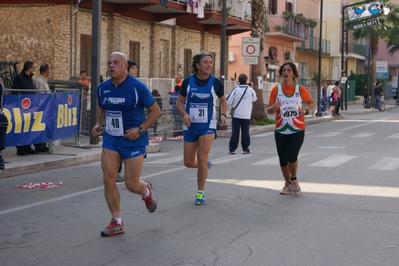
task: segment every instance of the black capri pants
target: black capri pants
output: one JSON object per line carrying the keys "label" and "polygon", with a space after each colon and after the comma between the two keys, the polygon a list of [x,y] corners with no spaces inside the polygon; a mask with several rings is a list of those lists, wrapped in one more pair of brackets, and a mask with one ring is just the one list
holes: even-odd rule
{"label": "black capri pants", "polygon": [[276,131],[275,132],[275,139],[277,151],[279,158],[279,162],[281,167],[285,167],[288,163],[294,163],[297,161],[299,152],[304,141],[305,131],[300,131],[295,133],[289,134],[282,134]]}

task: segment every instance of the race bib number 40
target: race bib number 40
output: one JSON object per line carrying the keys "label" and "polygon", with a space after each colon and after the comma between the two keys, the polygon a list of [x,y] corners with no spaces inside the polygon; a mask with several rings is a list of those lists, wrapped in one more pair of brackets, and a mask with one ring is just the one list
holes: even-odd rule
{"label": "race bib number 40", "polygon": [[122,116],[122,112],[120,111],[105,111],[106,121],[105,127],[105,131],[110,135],[113,136],[123,136],[124,134],[123,123]]}
{"label": "race bib number 40", "polygon": [[191,103],[190,106],[189,113],[191,118],[191,122],[194,123],[207,123],[208,121],[208,110],[207,103]]}

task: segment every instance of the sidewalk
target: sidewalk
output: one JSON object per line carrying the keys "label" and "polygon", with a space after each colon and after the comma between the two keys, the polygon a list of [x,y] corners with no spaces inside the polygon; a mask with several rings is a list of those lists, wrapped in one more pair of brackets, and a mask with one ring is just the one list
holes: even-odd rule
{"label": "sidewalk", "polygon": [[[82,137],[77,147],[74,138],[71,139],[61,140],[59,144],[53,147],[53,154],[42,154],[22,156],[16,156],[16,147],[9,147],[2,151],[3,158],[7,162],[5,165],[5,170],[0,170],[0,178],[4,178],[47,170],[60,168],[93,162],[100,161],[101,153],[101,144],[93,145],[89,145],[89,138]],[[311,124],[338,119],[343,119],[346,114],[364,114],[372,112],[379,112],[378,110],[370,109],[366,109],[360,104],[352,103],[348,105],[347,110],[341,110],[342,117],[332,117],[331,115],[316,117],[314,114],[306,116],[306,123]],[[258,134],[274,130],[274,125],[268,125],[266,126],[250,126],[250,135]],[[159,152],[159,143],[151,143],[146,150],[149,153]],[[227,130],[217,130],[218,137],[230,137],[231,129],[229,126]],[[384,101],[386,105],[386,111],[397,107],[395,104],[396,100]]]}

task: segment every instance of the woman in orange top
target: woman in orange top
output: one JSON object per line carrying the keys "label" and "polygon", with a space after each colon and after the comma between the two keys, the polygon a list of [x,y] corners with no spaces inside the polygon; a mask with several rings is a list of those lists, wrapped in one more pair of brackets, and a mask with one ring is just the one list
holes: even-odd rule
{"label": "woman in orange top", "polygon": [[[298,70],[295,64],[291,62],[286,62],[279,68],[279,74],[283,81],[271,90],[267,111],[270,115],[276,113],[276,119],[275,140],[281,168],[285,181],[283,189],[281,189],[280,194],[285,195],[293,194],[298,195],[302,192],[298,182],[297,177],[298,159],[298,155],[304,139],[305,133],[305,123],[304,118],[314,106],[314,101],[305,87],[295,83],[295,79],[299,78]],[[303,103],[307,104],[306,108],[301,107]]]}

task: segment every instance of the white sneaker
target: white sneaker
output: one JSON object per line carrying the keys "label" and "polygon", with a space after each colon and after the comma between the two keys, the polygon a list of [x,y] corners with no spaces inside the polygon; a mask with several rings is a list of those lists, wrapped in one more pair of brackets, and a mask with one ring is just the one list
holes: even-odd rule
{"label": "white sneaker", "polygon": [[122,173],[118,173],[117,175],[116,182],[124,182],[125,180],[125,178],[120,174]]}

